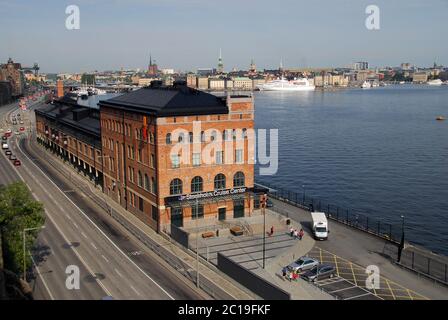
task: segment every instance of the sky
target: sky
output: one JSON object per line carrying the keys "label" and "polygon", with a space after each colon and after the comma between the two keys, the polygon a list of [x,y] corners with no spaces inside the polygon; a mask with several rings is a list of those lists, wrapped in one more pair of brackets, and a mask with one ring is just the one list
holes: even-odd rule
{"label": "sky", "polygon": [[[304,67],[343,67],[357,61],[368,61],[371,66],[397,66],[404,61],[421,66],[431,66],[435,61],[439,64],[448,65],[448,48],[446,19],[448,11],[448,0],[268,0],[68,0],[0,0],[0,62],[6,62],[9,57],[27,67],[38,61],[42,72],[82,72],[125,69],[146,68],[151,54],[161,68],[171,68],[184,71],[216,66],[220,47],[222,51],[224,69],[228,71],[234,68],[247,69],[252,58],[259,69],[278,68],[281,59],[285,68]],[[70,30],[66,29],[66,8],[70,5],[78,5],[80,12],[80,30]],[[369,15],[365,12],[368,5],[376,5],[379,9],[379,30],[366,29],[365,22]]]}

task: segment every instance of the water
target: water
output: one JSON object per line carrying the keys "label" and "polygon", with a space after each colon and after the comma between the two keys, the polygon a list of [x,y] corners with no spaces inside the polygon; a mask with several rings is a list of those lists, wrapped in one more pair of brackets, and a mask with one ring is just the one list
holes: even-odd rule
{"label": "water", "polygon": [[293,191],[302,192],[304,184],[306,194],[341,207],[355,208],[367,213],[371,217],[378,218],[391,223],[401,225],[401,215],[405,216],[407,240],[448,256],[448,121],[435,121],[438,115],[448,116],[448,86],[436,87],[404,85],[367,89],[351,89],[328,92],[292,93],[282,92],[255,92],[255,120],[257,128],[279,128],[279,170],[274,176],[255,176],[259,183],[265,182]]}

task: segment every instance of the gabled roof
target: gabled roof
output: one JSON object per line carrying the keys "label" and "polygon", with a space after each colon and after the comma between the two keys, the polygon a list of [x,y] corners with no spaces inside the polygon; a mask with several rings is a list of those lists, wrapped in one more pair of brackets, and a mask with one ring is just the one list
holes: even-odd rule
{"label": "gabled roof", "polygon": [[159,86],[155,87],[151,86],[147,87],[103,101],[99,101],[99,106],[109,107],[133,111],[153,114],[160,117],[167,116],[197,115],[212,114],[223,114],[228,113],[228,109],[225,99],[217,97],[208,93],[190,88],[184,85],[175,86]]}

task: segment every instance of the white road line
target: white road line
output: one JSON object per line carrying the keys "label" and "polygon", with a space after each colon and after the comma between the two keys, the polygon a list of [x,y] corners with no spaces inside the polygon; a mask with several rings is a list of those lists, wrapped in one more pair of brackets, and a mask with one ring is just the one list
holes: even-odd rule
{"label": "white road line", "polygon": [[78,229],[79,229],[79,226],[73,221],[72,220],[73,225]]}
{"label": "white road line", "polygon": [[32,161],[30,159],[23,151],[20,146],[20,144],[16,144],[21,153],[40,171],[61,193],[68,201],[72,203],[72,205],[76,207],[82,214],[100,233],[128,260],[141,272],[158,287],[161,291],[167,295],[170,299],[175,300],[172,296],[153,279],[148,275],[131,259],[104,233],[88,216],[84,211],[77,206],[52,180],[48,178],[48,177],[39,166],[38,166]]}
{"label": "white road line", "polygon": [[107,262],[109,262],[109,260],[103,255],[101,255],[103,259]]}
{"label": "white road line", "polygon": [[122,279],[123,277],[123,275],[117,270],[119,269],[114,268],[114,270]]}
{"label": "white road line", "polygon": [[46,289],[47,292],[50,297],[51,300],[55,300],[46,282],[40,272],[39,268],[30,252],[29,252],[32,262],[34,265],[36,269],[37,273],[43,284]]}
{"label": "white road line", "polygon": [[[80,261],[82,262],[88,271],[94,278],[96,282],[97,282],[107,295],[112,296],[112,295],[109,291],[99,279],[97,279],[96,275],[92,272],[90,268],[84,260],[73,246],[71,246],[71,248]],[[70,242],[63,232],[61,230],[52,217],[49,213],[47,209],[45,209],[46,214],[57,230],[61,235],[66,243],[70,243]],[[20,173],[21,172],[17,171],[17,174],[20,178],[26,185],[30,191],[31,192],[32,192],[31,188],[26,183],[26,181]],[[43,187],[40,183],[36,180],[36,183]],[[10,162],[10,164],[14,169],[14,167]],[[25,170],[29,171],[25,166]]]}
{"label": "white road line", "polygon": [[97,250],[97,248],[93,242],[90,243],[92,247],[96,250]]}
{"label": "white road line", "polygon": [[374,295],[371,293],[367,293],[363,294],[351,297],[346,298],[343,300],[349,300],[354,299],[360,297],[366,296],[369,295]]}
{"label": "white road line", "polygon": [[81,234],[84,238],[88,239],[87,235],[83,232],[81,232]]}
{"label": "white road line", "polygon": [[141,296],[141,294],[131,285],[130,284],[131,289],[138,295]]}

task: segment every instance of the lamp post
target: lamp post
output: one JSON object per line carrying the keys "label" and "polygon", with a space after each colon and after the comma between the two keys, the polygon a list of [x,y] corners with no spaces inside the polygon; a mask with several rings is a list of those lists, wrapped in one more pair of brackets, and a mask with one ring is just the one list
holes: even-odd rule
{"label": "lamp post", "polygon": [[302,185],[303,191],[303,199],[302,204],[305,205],[305,185]]}
{"label": "lamp post", "polygon": [[196,284],[197,282],[197,286],[199,289],[199,252],[198,241],[199,237],[198,232],[198,210],[199,208],[198,199],[197,197],[195,201],[196,211],[196,253],[197,275],[197,279]]}
{"label": "lamp post", "polygon": [[399,245],[398,252],[397,262],[400,262],[401,260],[402,251],[404,248],[405,233],[404,229],[405,221],[405,216],[403,215],[401,215],[402,221],[402,231],[401,240]]}
{"label": "lamp post", "polygon": [[263,248],[262,252],[263,258],[263,269],[265,269],[265,248],[266,230],[266,216],[265,211],[267,199],[267,195],[265,194],[264,193],[262,200],[263,219]]}
{"label": "lamp post", "polygon": [[25,257],[26,253],[26,232],[45,228],[45,226],[40,226],[42,227],[28,228],[23,229],[23,279],[26,283],[26,261]]}

